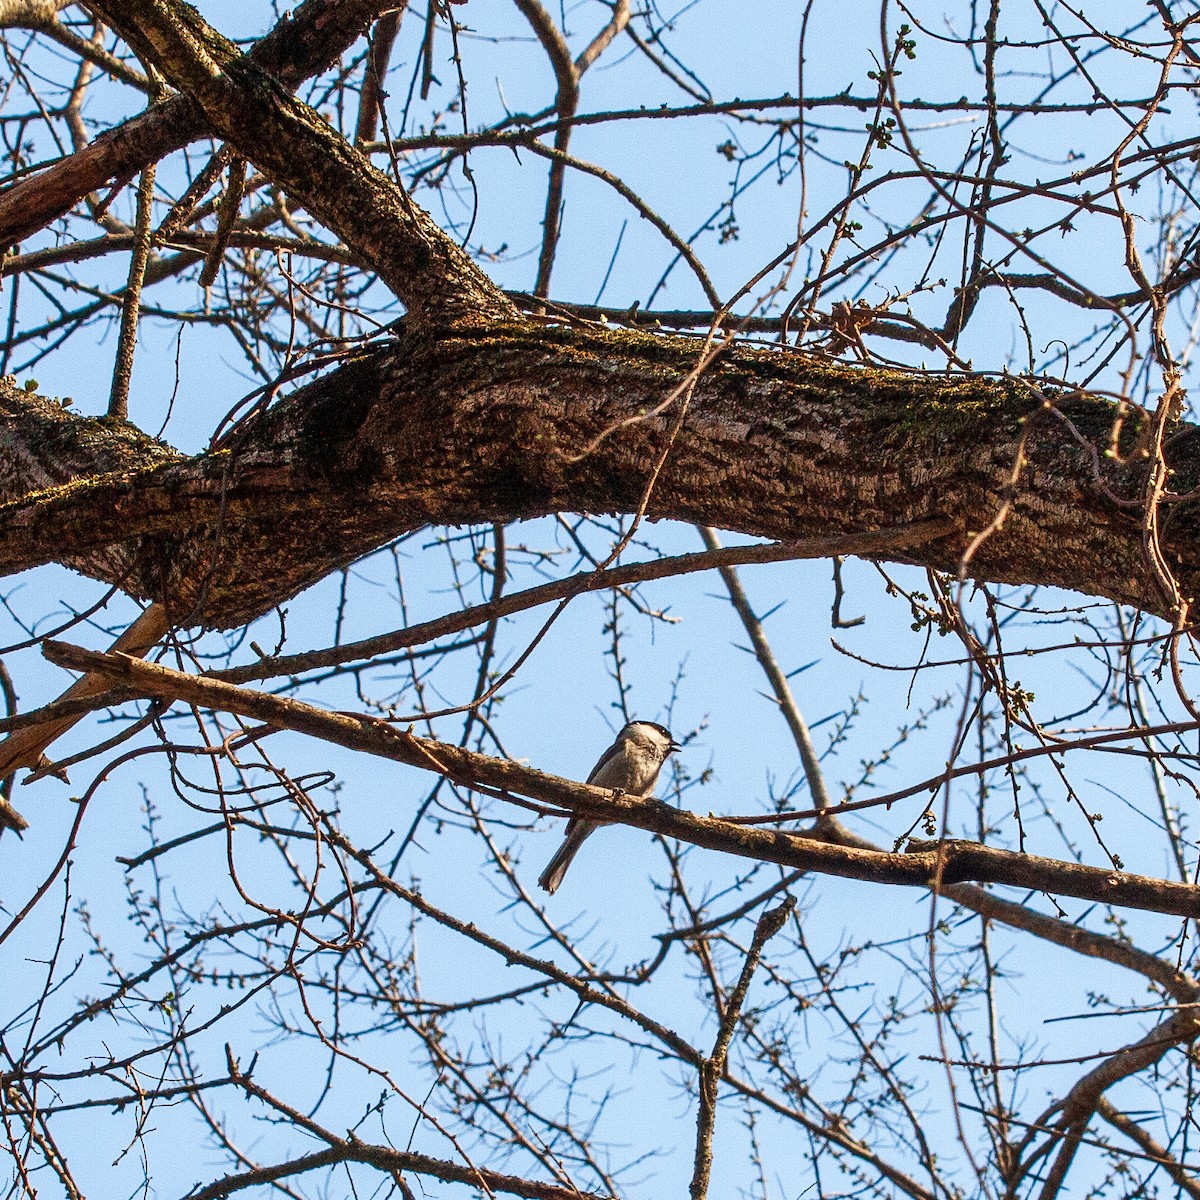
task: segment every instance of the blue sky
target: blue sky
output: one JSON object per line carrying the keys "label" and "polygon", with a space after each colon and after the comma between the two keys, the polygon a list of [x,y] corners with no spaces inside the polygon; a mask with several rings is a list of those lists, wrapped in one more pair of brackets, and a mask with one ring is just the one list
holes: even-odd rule
{"label": "blue sky", "polygon": [[[978,693],[955,641],[912,629],[912,611],[869,563],[846,563],[844,615],[867,615],[862,627],[831,631],[832,570],[823,562],[745,569],[741,577],[769,633],[822,753],[845,730],[824,766],[835,798],[871,765],[871,786],[883,792],[935,775],[948,761],[960,713]],[[675,797],[699,812],[757,814],[800,782],[798,757],[714,574],[648,585],[619,607],[629,712],[693,735],[679,761],[689,777],[712,776]],[[581,779],[623,720],[604,636],[611,613],[606,595],[577,598],[488,716],[506,752],[543,770]],[[482,546],[422,532],[287,603],[288,650],[329,645],[344,594],[344,641],[484,599],[470,560]],[[797,887],[815,957],[844,969],[849,1003],[875,1019],[893,996],[919,1010],[923,935],[936,917],[925,894],[819,877]],[[674,1068],[660,1069],[653,1052],[613,1037],[559,1052],[544,1087],[590,1072],[616,1095],[598,1125],[616,1160],[651,1155],[629,1173],[630,1194],[687,1186],[693,1113]],[[1039,853],[1105,863],[1082,811],[1103,814],[1103,834],[1133,871],[1172,872],[1154,817],[1150,772],[1137,758],[1070,757],[1076,802],[1047,763],[1033,768],[1026,793],[1029,847]],[[719,214],[734,166],[717,147],[733,136],[749,151],[756,133],[717,117],[687,124],[648,121],[580,129],[571,151],[618,173],[686,236]],[[1101,992],[1117,1004],[1147,1001],[1141,978],[997,934],[1005,967],[1002,1049],[1059,1059],[1119,1044],[1133,1033],[1115,1020],[1043,1021],[1083,1015]],[[650,956],[663,927],[664,852],[645,833],[624,829],[598,832],[547,909],[594,961],[622,965]],[[123,764],[90,803],[72,865],[68,911],[85,904],[115,952],[138,958],[143,928],[126,920],[127,876],[115,858],[144,848],[141,808],[149,796],[166,840],[211,820],[173,794],[161,755]],[[175,445],[200,451],[218,418],[258,382],[222,330],[150,318],[142,322],[130,417]],[[671,45],[716,95],[768,96],[797,91],[801,5],[714,2],[681,7]],[[673,256],[660,237],[601,182],[571,176],[553,298],[592,303],[611,265],[605,304],[644,303]],[[540,954],[558,953],[510,891],[449,789],[396,872],[431,900]],[[1038,614],[1010,616],[1004,635],[1011,653],[1065,643],[1065,650],[1019,658],[1009,673],[1036,696],[1034,715],[1053,731],[1095,696],[1118,688],[1076,617],[1081,597],[1044,592]],[[512,112],[542,110],[554,90],[542,55],[510,8],[474,0],[455,14],[475,31],[461,39],[472,129]],[[499,256],[485,268],[506,287],[530,288],[536,268],[545,162],[497,147],[470,158],[480,201],[469,244]],[[293,773],[334,771],[344,825],[364,845],[404,831],[432,783],[428,776],[282,734],[268,748]],[[796,235],[800,176],[788,161],[770,167],[735,203],[738,237],[721,245],[715,227],[697,241],[720,294],[729,295]],[[879,9],[843,4],[813,5],[803,83],[808,95],[869,94],[879,48]],[[34,826],[19,845],[6,836],[0,903],[14,912],[55,862],[92,765],[15,793]],[[308,1041],[277,1038],[279,1013],[264,995],[196,1046],[218,1072],[226,1040],[245,1061],[260,1048],[262,1076],[314,1100],[324,1065]],[[1121,135],[1116,117],[1104,114],[1027,119],[1013,127],[1010,177],[1055,178],[1107,153]],[[445,999],[505,984],[515,973],[425,922],[416,937],[396,904],[387,935],[417,945],[428,992]],[[213,838],[168,859],[157,885],[180,924],[247,904],[227,878],[226,847]],[[77,411],[98,415],[106,403],[116,329],[98,325],[29,371],[45,394],[74,396]],[[861,151],[863,113],[812,110],[807,220],[812,222],[845,191],[844,159]],[[584,79],[580,111],[680,101],[680,93],[628,47],[612,49]],[[933,10],[899,86],[905,96],[979,97],[981,81],[966,55],[938,39],[940,10]],[[1082,217],[1051,249],[1076,278],[1102,292],[1129,287],[1113,219]],[[99,597],[99,587],[57,567],[6,581],[9,609],[40,632]],[[1073,344],[1069,370],[1080,370],[1094,318],[1039,294],[1021,295],[1036,364],[1067,372],[1055,345]],[[978,370],[1024,369],[1028,350],[1010,298],[989,291],[962,347]],[[528,888],[561,837],[561,824],[484,800],[493,838]],[[564,526],[549,519],[507,530],[512,590],[577,565]],[[542,1012],[567,1021],[571,1005],[561,998],[460,1019],[454,1035],[519,1056],[540,1032]],[[187,1149],[158,1159],[154,1187],[167,1196],[217,1172],[189,1112],[161,1109],[153,1138]],[[645,1004],[707,1046],[714,1031],[690,962],[680,952]],[[0,946],[0,967],[25,990],[39,984],[42,940],[58,923],[65,893],[56,885],[17,937]],[[930,162],[955,163],[979,136],[978,118],[956,114],[913,117],[911,132]],[[278,860],[247,833],[233,851],[244,891],[257,903],[292,903]],[[772,1195],[803,1196],[812,1179],[791,1134],[764,1124]],[[718,1194],[751,1188],[744,1123],[733,1103],[721,1109]],[[725,893],[745,865],[692,849],[684,866],[692,889],[719,913],[737,902]],[[56,972],[79,971],[52,1001],[104,990],[102,965],[74,918]],[[373,1030],[361,1042],[418,1097],[434,1080],[401,1035]],[[25,709],[53,697],[67,680],[28,649],[7,658]],[[436,667],[424,681],[430,706],[457,706],[471,699],[477,661],[466,655]],[[928,1065],[919,1092],[939,1154],[954,1157],[946,1072]],[[347,1070],[321,1116],[339,1130],[359,1119],[382,1085]],[[74,1058],[150,1038],[142,1010],[72,1038]],[[917,240],[861,291],[872,304],[913,285],[930,244]],[[806,1047],[815,1087],[842,1073],[832,1017],[813,1014]],[[924,800],[919,796],[853,822],[885,849],[919,818]],[[1155,66],[1115,57],[1097,62],[1097,79],[1121,95],[1150,94]],[[625,559],[700,549],[697,532],[684,526],[647,525]],[[200,4],[204,16],[230,35],[255,36],[272,20],[264,5]],[[397,130],[421,30],[409,14],[395,56],[390,116]],[[929,189],[900,183],[858,216],[904,226]],[[951,282],[912,298],[918,316],[944,312],[962,236],[952,236],[927,273]],[[447,1143],[398,1102],[387,1113],[396,1142],[445,1156]],[[435,53],[441,86],[409,119],[410,134],[453,94],[449,38],[441,31]],[[1022,97],[1034,91],[1046,52],[1012,49],[1004,84]],[[437,216],[460,229],[471,208],[457,167],[454,194],[415,193]],[[541,612],[504,623],[496,663],[510,664],[540,626]],[[392,671],[375,672],[363,691],[406,712],[417,697]],[[967,785],[953,790],[948,833],[977,835],[976,794]],[[1127,930],[1155,950],[1179,934],[1176,920],[1132,915]],[[677,267],[655,301],[660,307],[700,307],[700,289]],[[577,49],[604,20],[604,5],[580,4],[565,10]],[[70,636],[101,646],[135,611],[117,600],[97,625]],[[360,709],[363,700],[345,678],[301,694],[337,708]],[[915,1018],[903,1056],[938,1055],[935,1023]],[[1021,199],[1009,228],[1059,219],[1049,200]],[[106,1194],[135,1190],[142,1166],[132,1153],[107,1177]],[[998,844],[1014,841],[1000,778],[988,803]],[[67,754],[111,735],[111,724],[83,725],[55,750]],[[1190,95],[1153,130],[1165,142],[1195,118]],[[90,281],[119,287],[127,260],[118,255],[88,269]],[[90,112],[102,122],[116,109],[117,88],[100,84]],[[599,520],[579,534],[600,554],[618,523]],[[1044,1069],[1028,1090],[1060,1088],[1079,1067]],[[226,1001],[221,989],[195,986],[196,1020]],[[1004,11],[1014,41],[1038,28],[1031,13]],[[249,632],[265,649],[276,644],[279,622],[266,617]],[[901,586],[928,590],[919,570],[887,567]],[[1134,198],[1147,228],[1164,202],[1143,192]],[[939,946],[946,971],[964,933],[948,928]],[[1122,6],[1093,5],[1088,15],[1115,28]],[[173,304],[196,304],[194,278],[168,292]],[[246,1140],[265,1145],[278,1131],[245,1120]],[[1063,911],[1104,929],[1104,917],[1068,900]],[[928,353],[894,342],[885,350],[915,365]],[[456,740],[462,717],[437,722],[438,736]],[[1076,101],[1090,89],[1068,81],[1055,98]],[[966,611],[982,622],[985,604],[967,589]],[[181,717],[167,727],[182,740],[196,738]],[[102,1178],[111,1146],[101,1144],[93,1167]],[[296,1019],[296,997],[282,992],[278,1005]],[[1093,384],[1116,387],[1119,362]],[[924,656],[951,665],[907,671]],[[1183,344],[1187,305],[1171,332]],[[1100,605],[1086,612],[1099,625],[1111,618]],[[893,749],[900,727],[923,726]],[[840,960],[849,945],[878,948]],[[159,186],[178,190],[169,164]],[[128,189],[115,210],[131,217]],[[1167,694],[1163,716],[1182,711]],[[1018,254],[1012,270],[1035,269]]]}

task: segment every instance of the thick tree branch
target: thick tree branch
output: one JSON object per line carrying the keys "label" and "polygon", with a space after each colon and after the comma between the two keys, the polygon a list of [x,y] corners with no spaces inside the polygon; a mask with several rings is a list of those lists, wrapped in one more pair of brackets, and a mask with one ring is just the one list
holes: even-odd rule
{"label": "thick tree branch", "polygon": [[54,22],[58,11],[67,5],[71,0],[0,0],[0,28],[21,27],[37,28]]}
{"label": "thick tree branch", "polygon": [[[668,442],[678,400],[657,411],[696,366],[698,344],[628,331],[599,331],[514,325],[430,341],[405,333],[278,402],[230,434],[212,453],[188,460],[124,425],[81,419],[12,387],[0,388],[0,571],[58,560],[169,608],[172,623],[227,627],[242,623],[393,538],[430,523],[508,522],[567,511],[634,512],[642,502],[654,463]],[[728,346],[700,378],[645,509],[649,519],[677,519],[782,541],[856,533],[951,517],[961,532],[893,556],[956,573],[970,540],[1008,504],[1007,521],[978,546],[968,566],[972,577],[1016,583],[1053,584],[1166,613],[1168,606],[1146,566],[1139,517],[1144,461],[1105,458],[1115,407],[1096,397],[1042,393],[1024,382],[976,377],[942,378],[847,366],[790,352]],[[1188,495],[1200,484],[1200,441],[1193,426],[1180,425],[1167,451],[1179,500],[1159,510],[1164,546],[1185,595],[1195,594],[1200,566],[1200,504]],[[1023,441],[1025,465],[1015,487],[1011,470]]]}

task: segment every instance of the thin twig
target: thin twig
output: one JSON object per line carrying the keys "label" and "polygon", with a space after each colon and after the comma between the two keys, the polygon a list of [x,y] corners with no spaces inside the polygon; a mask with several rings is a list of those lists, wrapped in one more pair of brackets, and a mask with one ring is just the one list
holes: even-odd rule
{"label": "thin twig", "polygon": [[740,1016],[752,977],[760,961],[766,942],[778,932],[794,910],[796,901],[789,895],[783,902],[760,916],[737,984],[727,1001],[712,1053],[699,1066],[699,1099],[694,1173],[689,1189],[692,1200],[705,1200],[710,1180],[712,1160],[712,1139],[715,1126],[716,1106],[719,1082],[723,1074],[735,1028]]}
{"label": "thin twig", "polygon": [[[730,601],[750,638],[755,655],[769,681],[777,703],[797,746],[813,802],[812,809],[818,816],[832,807],[817,752],[808,726],[794,698],[786,675],[778,665],[762,626],[747,597],[734,567],[730,565],[718,568],[730,596]],[[715,530],[707,527],[698,527],[706,546],[712,553],[722,548]]]}
{"label": "thin twig", "polygon": [[128,418],[128,395],[136,345],[142,286],[153,240],[151,224],[152,202],[156,169],[152,163],[143,169],[137,193],[137,211],[134,242],[129,271],[127,287],[122,301],[120,331],[107,413],[109,417],[124,420]]}

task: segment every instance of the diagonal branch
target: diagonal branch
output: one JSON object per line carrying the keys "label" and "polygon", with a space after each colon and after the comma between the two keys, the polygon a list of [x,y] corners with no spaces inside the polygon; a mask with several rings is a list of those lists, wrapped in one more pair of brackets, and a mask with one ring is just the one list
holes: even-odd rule
{"label": "diagonal branch", "polygon": [[866,557],[883,556],[910,549],[955,531],[957,525],[948,519],[936,519],[898,528],[792,542],[727,547],[601,569],[506,594],[502,597],[356,642],[348,642],[323,650],[268,658],[247,665],[211,672],[211,676],[234,684],[286,675],[358,660],[365,660],[413,647],[539,606],[594,591],[620,588],[712,569],[725,570],[736,565],[773,563],[845,554]]}
{"label": "diagonal branch", "polygon": [[148,61],[199,107],[214,130],[347,243],[360,259],[404,302],[414,323],[439,326],[516,317],[515,308],[432,219],[316,112],[295,98],[276,80],[179,0],[98,0],[93,6]]}
{"label": "diagonal branch", "polygon": [[762,913],[758,920],[738,981],[726,1005],[712,1052],[699,1066],[699,1099],[693,1176],[689,1190],[692,1200],[706,1200],[712,1165],[712,1140],[715,1126],[718,1086],[725,1073],[728,1053],[736,1026],[741,1014],[752,977],[759,964],[766,943],[778,933],[795,908],[795,897],[788,896],[781,904]]}
{"label": "diagonal branch", "polygon": [[398,730],[386,722],[356,714],[334,713],[285,697],[261,693],[174,670],[123,654],[106,654],[47,639],[42,652],[57,665],[108,676],[140,696],[178,701],[239,715],[438,774],[464,786],[488,789],[506,799],[524,797],[592,819],[625,824],[720,852],[796,868],[891,885],[927,887],[935,876],[947,884],[970,880],[995,883],[1180,916],[1200,916],[1200,887],[954,841],[941,842],[936,849],[894,854],[842,846],[801,835],[761,831],[715,817],[698,817],[657,801],[575,783],[522,766]]}
{"label": "diagonal branch", "polygon": [[1200,1172],[1192,1173],[1142,1126],[1120,1111],[1107,1098],[1101,1097],[1096,1104],[1096,1112],[1112,1126],[1134,1142],[1146,1156],[1160,1165],[1179,1189],[1194,1200],[1200,1200]]}
{"label": "diagonal branch", "polygon": [[[192,141],[210,133],[202,115],[187,96],[174,96],[97,138],[84,149],[0,192],[0,246],[18,243],[70,211],[80,200],[112,179],[128,178]],[[249,51],[249,58],[291,88],[335,61],[357,39],[377,13],[392,6],[391,0],[305,0]]]}
{"label": "diagonal branch", "polygon": [[[577,110],[579,95],[579,73],[571,58],[565,39],[539,0],[515,0],[516,5],[529,22],[547,54],[556,78],[555,114],[557,123],[553,149],[565,155],[571,136],[573,118]],[[559,237],[565,170],[565,162],[556,159],[551,166],[543,224],[543,235],[534,294],[542,299],[547,297]]]}
{"label": "diagonal branch", "polygon": [[400,0],[391,11],[380,17],[373,31],[363,77],[354,142],[359,146],[374,140],[381,111],[387,95],[384,85],[389,67],[392,49],[408,0]]}
{"label": "diagonal branch", "polygon": [[[731,603],[750,639],[753,652],[769,683],[776,703],[788,727],[798,751],[808,785],[814,811],[820,820],[832,806],[819,758],[809,727],[796,702],[786,675],[778,664],[762,625],[741,583],[734,564],[730,563],[718,568],[729,595]],[[711,528],[701,525],[699,532],[709,552],[714,553],[721,549],[719,535]]]}
{"label": "diagonal branch", "polygon": [[[86,714],[83,710],[74,715],[54,718],[46,722],[18,729],[0,743],[0,779],[7,779],[18,770],[41,765],[45,751],[51,743],[70,729]],[[138,656],[146,655],[166,633],[168,626],[164,606],[155,603],[142,613],[113,643],[113,651]],[[107,676],[100,674],[88,674],[74,683],[59,697],[57,702],[80,701],[100,695],[107,687]],[[0,800],[0,831],[8,827],[19,833],[29,824],[7,801]]]}
{"label": "diagonal branch", "polygon": [[348,1163],[358,1163],[370,1166],[394,1178],[402,1172],[463,1184],[486,1195],[497,1193],[519,1196],[527,1200],[609,1200],[597,1194],[477,1167],[454,1163],[415,1152],[366,1142],[354,1137],[336,1139],[325,1149],[269,1166],[251,1168],[189,1191],[184,1200],[220,1200],[243,1190],[274,1184],[308,1172]]}
{"label": "diagonal branch", "polygon": [[543,237],[534,295],[547,298],[560,232],[566,166],[570,161],[567,154],[579,100],[579,85],[581,77],[628,24],[631,14],[629,0],[616,0],[610,20],[573,62],[565,38],[539,0],[515,0],[517,7],[526,18],[546,52],[555,76],[557,87],[554,109],[556,126],[543,223]]}
{"label": "diagonal branch", "polygon": [[[1040,1200],[1051,1200],[1060,1195],[1087,1128],[1105,1093],[1122,1080],[1158,1062],[1174,1047],[1192,1044],[1200,1035],[1200,1017],[1194,1004],[1175,1011],[1138,1040],[1107,1058],[1076,1082],[1062,1101],[1053,1106],[1051,1113],[1058,1111],[1060,1116],[1041,1144],[1024,1160],[1022,1174],[1027,1177],[1038,1162],[1057,1146],[1057,1151],[1049,1168],[1037,1176],[1041,1183]],[[1046,1128],[1047,1114],[1031,1128],[1031,1135]]]}

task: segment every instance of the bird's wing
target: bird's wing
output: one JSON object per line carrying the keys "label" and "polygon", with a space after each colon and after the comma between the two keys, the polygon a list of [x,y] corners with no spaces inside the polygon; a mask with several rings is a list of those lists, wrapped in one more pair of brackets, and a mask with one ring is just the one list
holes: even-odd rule
{"label": "bird's wing", "polygon": [[594,783],[598,775],[602,770],[616,755],[619,751],[621,744],[619,740],[608,747],[597,762],[588,776],[586,782],[590,784]]}
{"label": "bird's wing", "polygon": [[[559,853],[564,857],[556,856],[543,874],[543,879],[549,880],[554,874],[553,868],[561,866],[563,871],[570,862],[583,838],[596,827],[596,823],[573,815],[567,823],[568,842],[565,842]],[[589,774],[586,781],[589,785],[595,783],[603,768],[614,759],[621,747],[621,743],[619,739],[606,749]],[[569,839],[577,830],[581,830],[581,836],[572,844]],[[553,887],[545,889],[553,892],[559,880],[555,879]],[[569,844],[573,845],[569,853],[565,853]],[[608,786],[601,781],[597,786]]]}

